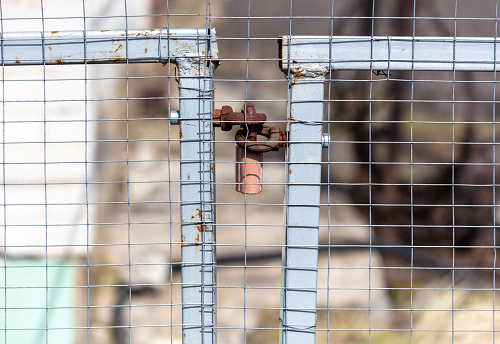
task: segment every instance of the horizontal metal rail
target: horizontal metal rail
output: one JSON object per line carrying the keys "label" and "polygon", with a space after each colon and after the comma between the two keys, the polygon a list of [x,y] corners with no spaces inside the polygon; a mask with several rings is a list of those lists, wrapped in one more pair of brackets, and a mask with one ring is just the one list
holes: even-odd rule
{"label": "horizontal metal rail", "polygon": [[350,36],[284,36],[280,41],[282,45],[280,62],[283,70],[289,70],[295,74],[301,74],[331,70],[418,70],[441,71],[496,71],[500,66],[500,39],[492,38],[419,37],[400,37],[378,36],[374,37]]}
{"label": "horizontal metal rail", "polygon": [[69,64],[100,63],[166,63],[175,58],[206,59],[218,60],[217,46],[213,29],[154,29],[149,30],[58,31],[46,32],[32,32],[4,33],[0,35],[0,63],[5,66],[14,65]]}

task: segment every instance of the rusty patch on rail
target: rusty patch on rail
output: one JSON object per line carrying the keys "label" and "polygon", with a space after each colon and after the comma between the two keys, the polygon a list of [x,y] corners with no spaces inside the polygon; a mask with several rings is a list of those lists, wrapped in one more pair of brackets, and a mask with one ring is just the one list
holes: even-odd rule
{"label": "rusty patch on rail", "polygon": [[57,59],[55,60],[56,64],[57,64],[61,65],[65,63],[64,62],[62,59]]}
{"label": "rusty patch on rail", "polygon": [[207,231],[207,225],[202,223],[198,223],[200,224],[196,224],[196,227],[199,232],[203,232]]}
{"label": "rusty patch on rail", "polygon": [[123,45],[121,44],[116,48],[118,49],[115,49],[114,53],[115,51],[115,53],[119,50],[123,48]]}
{"label": "rusty patch on rail", "polygon": [[197,213],[196,215],[191,216],[191,220],[195,220],[193,219],[198,218],[201,222],[202,220],[202,216],[201,212],[199,208],[196,209]]}

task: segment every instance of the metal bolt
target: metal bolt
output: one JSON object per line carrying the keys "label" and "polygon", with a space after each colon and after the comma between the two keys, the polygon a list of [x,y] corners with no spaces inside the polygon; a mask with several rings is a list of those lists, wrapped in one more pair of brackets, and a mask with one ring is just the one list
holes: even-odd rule
{"label": "metal bolt", "polygon": [[169,115],[170,123],[173,125],[179,125],[180,121],[180,114],[178,110],[171,110]]}
{"label": "metal bolt", "polygon": [[330,134],[328,133],[323,133],[322,136],[322,148],[329,148],[330,144]]}

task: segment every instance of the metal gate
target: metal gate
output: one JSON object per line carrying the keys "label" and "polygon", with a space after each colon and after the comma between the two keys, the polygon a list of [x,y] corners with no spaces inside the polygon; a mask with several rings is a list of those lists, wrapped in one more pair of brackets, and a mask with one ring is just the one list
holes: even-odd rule
{"label": "metal gate", "polygon": [[496,106],[498,55],[498,1],[482,0],[480,6],[462,1],[326,1],[314,3],[293,0],[233,2],[109,1],[71,0],[63,5],[49,1],[27,0],[0,3],[1,46],[2,176],[1,242],[3,261],[0,277],[0,343],[217,343],[496,342],[496,230]]}

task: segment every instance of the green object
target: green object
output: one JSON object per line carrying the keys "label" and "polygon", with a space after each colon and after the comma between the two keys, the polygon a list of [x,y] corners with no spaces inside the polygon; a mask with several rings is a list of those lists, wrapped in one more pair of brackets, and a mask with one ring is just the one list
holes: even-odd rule
{"label": "green object", "polygon": [[72,329],[74,320],[74,291],[74,269],[68,266],[70,261],[58,260],[49,260],[34,258],[13,258],[9,257],[5,260],[2,256],[0,260],[0,344],[7,343],[39,344],[60,343],[74,343],[74,330]]}

